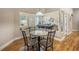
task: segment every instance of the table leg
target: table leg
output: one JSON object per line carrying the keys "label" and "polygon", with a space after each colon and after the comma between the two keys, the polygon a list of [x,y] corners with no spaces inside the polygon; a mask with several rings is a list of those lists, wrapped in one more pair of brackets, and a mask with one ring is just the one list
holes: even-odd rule
{"label": "table leg", "polygon": [[40,36],[38,36],[38,51],[40,51]]}

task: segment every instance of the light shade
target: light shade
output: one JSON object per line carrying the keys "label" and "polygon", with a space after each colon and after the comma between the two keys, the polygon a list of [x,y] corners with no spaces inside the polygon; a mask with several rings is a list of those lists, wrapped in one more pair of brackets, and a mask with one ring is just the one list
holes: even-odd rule
{"label": "light shade", "polygon": [[39,12],[36,13],[36,16],[44,16],[44,14],[43,13],[39,11]]}

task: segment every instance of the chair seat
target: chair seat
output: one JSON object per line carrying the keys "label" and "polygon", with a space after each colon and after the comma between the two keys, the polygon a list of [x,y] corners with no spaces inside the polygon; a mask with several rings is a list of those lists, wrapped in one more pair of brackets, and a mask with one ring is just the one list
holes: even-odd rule
{"label": "chair seat", "polygon": [[40,43],[40,45],[46,47],[46,43],[47,45],[47,47],[51,47],[52,43],[50,42],[47,43],[47,40],[43,39],[45,40],[41,40]]}
{"label": "chair seat", "polygon": [[[36,47],[37,49],[37,45],[38,41],[36,37],[30,38],[29,36],[28,39],[29,37],[28,42],[28,46],[29,50],[37,50]],[[27,49],[26,48],[26,50],[27,50]]]}
{"label": "chair seat", "polygon": [[28,41],[28,45],[31,46],[32,46],[38,43],[37,39],[29,39]]}

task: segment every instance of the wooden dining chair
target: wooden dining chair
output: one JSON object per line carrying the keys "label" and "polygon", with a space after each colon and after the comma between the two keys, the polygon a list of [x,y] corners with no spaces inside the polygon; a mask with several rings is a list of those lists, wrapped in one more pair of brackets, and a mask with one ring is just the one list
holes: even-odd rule
{"label": "wooden dining chair", "polygon": [[47,36],[43,37],[40,43],[41,46],[43,46],[43,48],[46,52],[48,49],[48,48],[52,48],[52,52],[53,50],[53,43],[56,31],[49,31]]}
{"label": "wooden dining chair", "polygon": [[27,37],[25,32],[21,27],[20,30],[22,34],[24,42],[24,48],[22,49],[21,47],[21,50],[25,50],[23,51],[28,50],[29,50],[28,42]]}
{"label": "wooden dining chair", "polygon": [[23,30],[20,28],[21,31],[23,36],[24,42],[24,46],[26,47],[27,45],[27,48],[25,50],[29,51],[30,49],[30,47],[32,47],[31,50],[36,46],[37,42],[37,38],[31,35],[29,31],[31,30],[28,28],[24,30]]}

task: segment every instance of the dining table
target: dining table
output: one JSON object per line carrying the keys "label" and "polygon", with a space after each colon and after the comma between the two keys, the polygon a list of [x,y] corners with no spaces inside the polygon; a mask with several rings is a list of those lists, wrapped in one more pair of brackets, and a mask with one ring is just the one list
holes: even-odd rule
{"label": "dining table", "polygon": [[[34,36],[38,37],[38,46],[37,50],[40,51],[40,43],[41,37],[49,35],[47,34],[55,31],[58,29],[57,26],[58,25],[37,25],[39,29],[37,30],[31,31],[31,33],[30,34]],[[40,28],[41,28],[41,29],[40,30]]]}
{"label": "dining table", "polygon": [[50,29],[56,25],[53,24],[40,24],[36,25],[40,28],[43,28]]}

